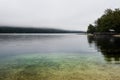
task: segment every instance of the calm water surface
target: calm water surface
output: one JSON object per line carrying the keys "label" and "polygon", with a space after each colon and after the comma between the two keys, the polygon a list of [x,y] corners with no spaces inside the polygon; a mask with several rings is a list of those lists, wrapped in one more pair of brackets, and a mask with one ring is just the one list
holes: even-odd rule
{"label": "calm water surface", "polygon": [[[91,80],[96,79],[94,80],[99,80],[98,75],[102,77],[104,77],[100,79],[107,80],[112,80],[111,74],[112,76],[113,74],[114,79],[120,78],[119,74],[120,70],[119,66],[120,60],[120,38],[110,37],[94,37],[85,35],[69,34],[21,34],[23,35],[17,34],[4,34],[0,35],[0,74],[0,79],[3,80],[28,80],[26,79],[33,80],[55,80],[53,79],[59,80],[63,79],[64,80],[79,80],[82,78],[81,80],[89,80],[89,76],[91,76]],[[80,78],[76,75],[80,74],[81,76]],[[112,73],[113,71],[117,71],[116,73]],[[83,74],[87,76],[86,77],[82,76]],[[71,75],[70,73],[69,69],[70,71],[71,69]],[[70,77],[65,77],[68,75]]]}
{"label": "calm water surface", "polygon": [[55,53],[56,55],[65,54],[74,54],[87,55],[99,57],[100,59],[103,58],[102,54],[99,52],[98,51],[95,45],[88,42],[89,40],[87,36],[88,35],[84,35],[68,34],[42,34],[44,35],[36,34],[37,35],[31,34],[32,35],[26,34],[21,35],[19,34],[14,34],[9,35],[0,35],[0,57],[2,57],[2,58],[15,56],[37,54],[46,54],[50,55]]}

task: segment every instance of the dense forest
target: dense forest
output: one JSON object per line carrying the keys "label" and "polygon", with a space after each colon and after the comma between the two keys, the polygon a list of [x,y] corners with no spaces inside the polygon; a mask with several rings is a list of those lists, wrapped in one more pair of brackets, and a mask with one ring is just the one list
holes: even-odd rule
{"label": "dense forest", "polygon": [[32,28],[28,27],[30,28],[20,27],[12,27],[4,26],[0,26],[0,33],[85,33],[82,31],[75,31],[65,30],[59,29],[45,28]]}
{"label": "dense forest", "polygon": [[99,18],[95,21],[94,25],[90,24],[89,24],[87,32],[90,33],[100,32],[101,33],[105,32],[110,33],[108,32],[120,33],[120,9],[116,9],[112,10],[113,9],[109,9],[105,10],[104,14]]}

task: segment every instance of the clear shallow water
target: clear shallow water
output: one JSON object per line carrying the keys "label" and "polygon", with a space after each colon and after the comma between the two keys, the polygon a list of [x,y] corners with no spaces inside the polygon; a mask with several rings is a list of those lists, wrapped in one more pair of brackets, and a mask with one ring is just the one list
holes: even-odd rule
{"label": "clear shallow water", "polygon": [[67,34],[50,34],[52,35],[45,34],[39,35],[41,34],[34,35],[36,34],[25,34],[19,35],[21,34],[14,34],[8,35],[2,34],[4,35],[0,35],[0,79],[3,80],[94,80],[119,80],[120,76],[119,77],[120,70],[119,65],[119,61],[120,55],[119,57],[120,43],[120,39],[119,38],[109,37],[93,37],[85,35]]}

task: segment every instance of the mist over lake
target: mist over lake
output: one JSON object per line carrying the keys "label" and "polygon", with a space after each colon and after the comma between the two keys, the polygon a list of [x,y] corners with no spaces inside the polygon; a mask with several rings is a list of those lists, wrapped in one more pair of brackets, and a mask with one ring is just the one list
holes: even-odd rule
{"label": "mist over lake", "polygon": [[0,0],[0,80],[120,80],[120,0],[63,0]]}

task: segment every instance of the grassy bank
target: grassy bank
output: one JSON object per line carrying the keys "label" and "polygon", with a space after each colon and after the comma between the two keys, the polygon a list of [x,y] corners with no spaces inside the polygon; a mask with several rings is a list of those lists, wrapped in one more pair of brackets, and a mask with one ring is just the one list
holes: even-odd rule
{"label": "grassy bank", "polygon": [[[100,60],[98,57],[94,56],[84,55],[74,54],[58,55],[54,54],[52,55],[29,55],[31,56],[26,55],[17,57],[12,57],[11,59],[1,60],[0,67],[0,80],[119,80],[120,78],[120,69],[119,65],[117,65],[107,64],[101,61],[100,63],[99,59]],[[4,62],[4,63],[2,62],[3,60]]]}

